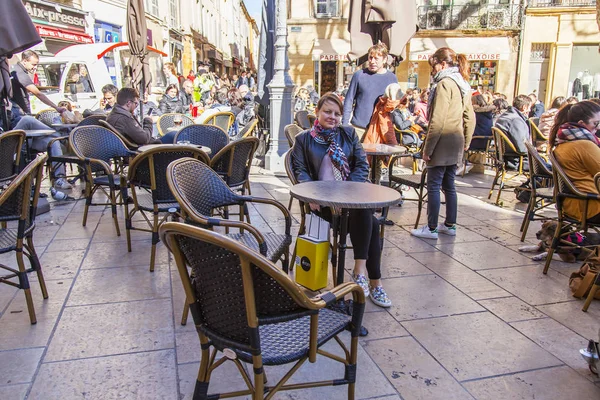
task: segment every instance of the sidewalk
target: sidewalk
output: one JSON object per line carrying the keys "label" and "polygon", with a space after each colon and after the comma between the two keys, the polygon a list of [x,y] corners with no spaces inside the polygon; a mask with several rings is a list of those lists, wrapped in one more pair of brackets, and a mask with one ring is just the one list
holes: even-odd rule
{"label": "sidewalk", "polygon": [[[363,324],[369,329],[369,336],[361,338],[356,399],[475,399],[479,400],[528,399],[600,399],[600,380],[592,375],[578,352],[590,338],[597,338],[600,325],[600,302],[594,301],[586,314],[581,311],[582,302],[570,296],[567,276],[580,265],[553,261],[548,275],[542,275],[543,262],[535,262],[518,251],[523,205],[515,203],[512,189],[503,194],[504,208],[493,206],[487,196],[491,179],[489,175],[471,174],[459,179],[459,227],[457,238],[440,235],[438,242],[412,238],[409,233],[416,216],[416,205],[410,202],[390,210],[390,218],[396,225],[387,228],[382,270],[384,285],[394,304],[387,311],[368,302]],[[200,360],[199,342],[191,318],[186,326],[179,325],[184,299],[175,263],[161,243],[158,249],[155,273],[149,273],[150,233],[133,231],[133,253],[127,252],[122,209],[120,213],[122,236],[116,238],[109,208],[91,207],[86,228],[81,226],[84,201],[62,204],[52,203],[52,212],[39,217],[34,239],[47,282],[50,298],[42,301],[38,283],[32,282],[38,324],[30,325],[24,295],[12,287],[0,284],[0,399],[191,399]],[[252,196],[272,197],[288,205],[288,181],[271,175],[253,174]],[[344,399],[348,397],[344,386],[282,392],[276,399]],[[231,362],[214,372],[209,391],[244,389],[244,383]],[[342,376],[343,369],[320,357],[315,365],[306,363],[292,381]],[[277,210],[263,206],[250,208],[252,221],[259,229],[279,231],[284,228]],[[282,376],[287,368],[265,368],[270,384]],[[540,223],[532,223],[526,241],[532,245]],[[0,262],[14,264],[14,254],[0,257]],[[330,351],[339,353],[339,347],[331,342]],[[297,201],[292,212],[299,219]],[[352,255],[349,251],[347,266],[351,265]],[[424,211],[420,225],[427,220]]]}

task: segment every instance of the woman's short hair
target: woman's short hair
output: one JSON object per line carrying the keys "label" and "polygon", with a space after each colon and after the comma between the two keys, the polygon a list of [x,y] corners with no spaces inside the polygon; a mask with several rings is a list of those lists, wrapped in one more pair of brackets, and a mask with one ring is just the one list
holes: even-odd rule
{"label": "woman's short hair", "polygon": [[341,113],[343,113],[343,104],[339,97],[335,94],[331,92],[327,92],[321,97],[317,103],[316,108],[317,109],[321,109],[326,102],[332,102],[336,104],[339,108]]}

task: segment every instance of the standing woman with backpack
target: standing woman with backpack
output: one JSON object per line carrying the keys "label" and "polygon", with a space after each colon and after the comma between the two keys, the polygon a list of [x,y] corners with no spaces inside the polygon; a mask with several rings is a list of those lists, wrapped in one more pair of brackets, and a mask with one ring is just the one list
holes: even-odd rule
{"label": "standing woman with backpack", "polygon": [[[428,119],[429,121],[428,130],[422,152],[423,160],[427,162],[428,222],[426,226],[410,231],[413,236],[430,239],[437,239],[439,233],[456,236],[457,204],[457,196],[455,186],[455,177],[457,164],[462,162],[463,153],[469,146],[475,127],[475,116],[471,100],[471,88],[467,80],[469,76],[468,62],[465,55],[456,53],[450,48],[444,47],[437,50],[429,60],[432,70],[433,82],[429,97]],[[444,224],[438,224],[440,202],[440,189],[444,191],[446,202],[446,216]]]}

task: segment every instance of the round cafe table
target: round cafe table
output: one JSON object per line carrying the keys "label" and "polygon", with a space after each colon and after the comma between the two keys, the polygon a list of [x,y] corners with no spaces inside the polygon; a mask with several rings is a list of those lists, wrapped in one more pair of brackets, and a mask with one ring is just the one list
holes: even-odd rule
{"label": "round cafe table", "polygon": [[209,147],[199,145],[189,144],[184,144],[179,143],[175,144],[152,144],[144,145],[139,147],[138,150],[140,152],[146,151],[156,147],[157,146],[163,146],[167,145],[172,146],[179,146],[190,145],[199,148],[208,155],[210,155],[212,151]]}
{"label": "round cafe table", "polygon": [[68,124],[66,123],[58,123],[56,124],[52,124],[51,126],[58,131],[67,131],[69,132],[79,125],[75,123]]}
{"label": "round cafe table", "polygon": [[381,176],[377,172],[381,169],[378,161],[379,158],[388,157],[393,155],[400,154],[406,152],[406,148],[399,146],[392,146],[384,144],[361,144],[366,153],[371,159],[370,181],[373,183],[379,184],[379,182],[376,182],[376,177]]}

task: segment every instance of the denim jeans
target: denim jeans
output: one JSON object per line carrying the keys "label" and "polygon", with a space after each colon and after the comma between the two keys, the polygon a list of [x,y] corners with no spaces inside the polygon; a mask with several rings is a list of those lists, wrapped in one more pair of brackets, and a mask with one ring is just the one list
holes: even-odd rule
{"label": "denim jeans", "polygon": [[[14,127],[15,130],[47,130],[50,128],[40,121],[30,116],[21,116],[18,121],[18,122]],[[39,152],[46,152],[49,143],[52,139],[62,136],[58,133],[54,134],[30,139],[30,148]],[[63,163],[53,163],[52,168],[53,176],[56,177],[65,176],[65,168]],[[63,155],[63,152],[59,141],[55,141],[52,145],[49,155],[55,156],[57,157]]]}
{"label": "denim jeans", "polygon": [[455,186],[455,182],[456,164],[449,166],[445,166],[427,167],[427,175],[428,205],[427,209],[428,217],[428,226],[431,230],[437,228],[441,201],[440,198],[440,189],[444,191],[446,202],[446,218],[445,222],[449,225],[455,224],[457,217],[457,196]]}

